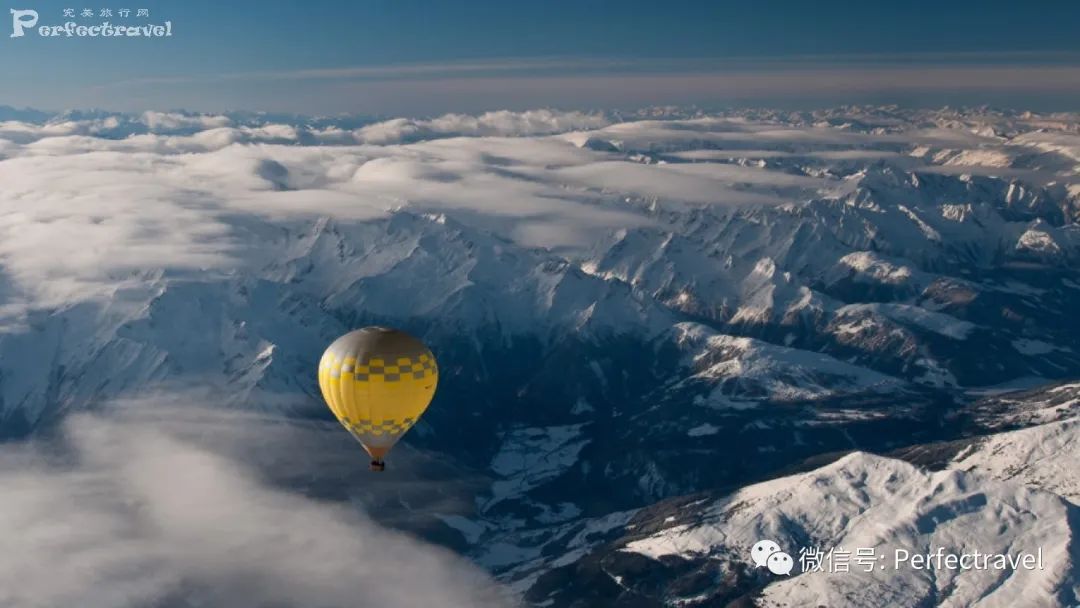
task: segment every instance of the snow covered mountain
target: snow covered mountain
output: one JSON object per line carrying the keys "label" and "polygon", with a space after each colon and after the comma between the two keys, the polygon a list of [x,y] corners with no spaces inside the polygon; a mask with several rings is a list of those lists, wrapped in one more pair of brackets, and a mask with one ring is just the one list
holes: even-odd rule
{"label": "snow covered mountain", "polygon": [[[1078,428],[1075,413],[1036,426],[947,443],[910,446],[889,457],[853,452],[810,471],[751,485],[731,493],[701,493],[667,500],[650,507],[553,530],[535,557],[503,575],[527,589],[526,596],[537,605],[571,605],[584,595],[592,605],[624,606],[803,605],[853,606],[916,605],[994,606],[1001,605],[1072,606],[1080,593],[1080,572],[1076,567],[1077,475],[1075,463]],[[1032,555],[1041,562],[1029,568],[917,568],[907,561],[911,554],[933,554],[941,548],[942,554]],[[763,538],[777,542],[795,561],[794,573],[786,578],[755,566],[750,550]],[[1049,388],[1048,395],[1070,394],[1076,404],[1075,384]],[[1038,403],[1038,399],[1015,400],[1021,409]],[[531,535],[519,534],[514,539],[526,543]]]}
{"label": "snow covered mountain", "polygon": [[[648,505],[701,492],[723,495],[796,468],[805,480],[846,479],[845,493],[858,494],[858,479],[875,486],[859,506],[885,515],[883,503],[946,505],[981,491],[989,504],[1032,512],[1055,534],[1071,534],[1073,507],[1031,489],[1019,494],[975,480],[1013,476],[1071,499],[1076,495],[1067,468],[1044,464],[1071,449],[1072,390],[981,398],[992,391],[1080,378],[1080,227],[1080,123],[1076,115],[857,107],[815,112],[645,112],[639,115],[540,111],[376,122],[367,119],[166,113],[0,112],[0,428],[0,437],[24,437],[50,428],[72,412],[105,407],[119,399],[195,392],[216,407],[262,411],[294,419],[327,420],[311,371],[327,342],[354,326],[384,322],[420,335],[438,356],[443,374],[437,400],[402,450],[444,463],[436,477],[470,496],[453,509],[415,506],[411,522],[393,521],[468,553],[535,601],[567,605],[618,582],[579,563],[599,539],[619,532]],[[782,506],[801,527],[768,531],[839,543],[841,522],[809,521],[829,493]],[[925,464],[971,472],[933,474],[877,457],[856,455],[806,474],[807,461],[853,450],[887,453],[922,445]],[[1007,511],[983,506],[969,519],[959,512],[947,540]],[[707,597],[739,597],[760,588],[763,579],[752,572]],[[911,594],[944,604],[945,583],[910,581]],[[973,444],[972,437],[1054,421],[998,443]],[[1065,599],[1071,575],[1059,573],[1038,583]],[[788,488],[757,487],[757,513]],[[800,591],[823,599],[840,592],[822,581]],[[692,571],[675,569],[649,583],[666,588]],[[656,555],[618,551],[650,572]],[[989,583],[965,580],[958,606]],[[694,598],[687,593],[645,593],[658,601]],[[910,538],[913,530],[898,523],[889,539]],[[1015,533],[999,542],[1031,542],[1043,538]]]}

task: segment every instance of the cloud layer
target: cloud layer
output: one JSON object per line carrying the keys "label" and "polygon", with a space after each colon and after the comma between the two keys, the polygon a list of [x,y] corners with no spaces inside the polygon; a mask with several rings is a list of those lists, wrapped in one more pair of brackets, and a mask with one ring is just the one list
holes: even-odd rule
{"label": "cloud layer", "polygon": [[106,297],[143,280],[146,272],[236,272],[274,255],[246,236],[253,220],[269,224],[329,217],[351,222],[378,219],[403,208],[419,213],[446,214],[524,246],[571,252],[588,250],[606,234],[656,223],[650,204],[729,206],[786,204],[846,195],[858,181],[855,168],[871,162],[935,172],[1003,175],[1075,188],[1080,147],[1069,115],[1011,115],[854,109],[813,114],[753,112],[701,117],[664,109],[653,112],[679,120],[619,120],[609,115],[545,110],[445,116],[428,120],[401,119],[358,125],[348,118],[339,120],[149,112],[138,115],[71,113],[47,119],[23,112],[8,113],[12,119],[0,124],[0,269],[6,285],[0,293],[0,310],[6,326],[32,309]]}
{"label": "cloud layer", "polygon": [[[0,481],[5,493],[0,509],[0,529],[7,531],[0,547],[0,606],[15,608],[66,606],[105,608],[172,606],[403,608],[424,605],[468,608],[504,606],[501,596],[484,574],[446,551],[387,530],[345,506],[312,499],[271,485],[224,454],[246,449],[235,445],[208,446],[205,432],[197,443],[183,437],[194,431],[234,427],[248,421],[204,412],[200,424],[193,428],[191,410],[181,418],[171,418],[158,407],[153,418],[82,416],[67,421],[58,440],[6,446],[0,459]],[[234,432],[229,442],[245,436]]]}

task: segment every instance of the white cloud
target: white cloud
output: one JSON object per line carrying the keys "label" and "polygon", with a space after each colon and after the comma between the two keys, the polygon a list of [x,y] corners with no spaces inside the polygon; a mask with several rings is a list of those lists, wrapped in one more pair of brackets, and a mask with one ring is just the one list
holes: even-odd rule
{"label": "white cloud", "polygon": [[140,117],[140,121],[146,125],[152,132],[177,132],[190,129],[197,131],[213,128],[228,127],[233,123],[228,117],[217,115],[185,114],[173,112],[164,112],[146,111]]}
{"label": "white cloud", "polygon": [[0,161],[0,180],[7,185],[0,197],[0,261],[4,274],[36,304],[47,306],[74,302],[108,292],[120,278],[145,269],[182,267],[202,268],[223,266],[233,245],[227,225],[200,207],[199,197],[190,192],[170,161],[155,156],[135,153],[94,152],[61,156],[26,156]]}
{"label": "white cloud", "polygon": [[[250,272],[274,252],[241,235],[257,224],[267,229],[326,216],[350,223],[377,220],[403,208],[422,213],[449,214],[462,223],[501,235],[523,246],[582,252],[616,231],[655,224],[658,220],[645,203],[700,205],[755,205],[802,202],[815,197],[840,195],[855,185],[847,169],[829,174],[830,164],[851,168],[852,161],[889,163],[905,169],[983,173],[1075,182],[1074,142],[1063,133],[1072,115],[1023,117],[943,112],[898,116],[894,110],[853,109],[845,112],[792,114],[757,112],[674,120],[641,120],[609,124],[608,116],[546,110],[445,116],[428,120],[397,119],[353,129],[347,120],[284,123],[210,115],[148,112],[140,115],[66,115],[45,123],[0,122],[0,270],[6,283],[0,307],[1,326],[31,310],[106,297],[146,271]],[[1037,174],[1018,165],[1035,148],[1054,156],[1052,169]],[[994,167],[941,168],[936,158],[994,159]],[[994,133],[993,126],[1022,133],[1014,142]]]}
{"label": "white cloud", "polygon": [[[597,162],[555,171],[560,180],[590,188],[604,189],[624,194],[698,203],[733,204],[737,205],[782,203],[792,199],[801,200],[812,198],[821,190],[825,191],[830,184],[827,180],[735,165],[706,163],[649,165],[630,162]],[[779,189],[788,190],[782,194]]]}
{"label": "white cloud", "polygon": [[202,443],[260,439],[252,434],[222,432],[255,422],[202,411],[200,424],[193,424],[191,410],[181,417],[156,408],[154,417],[121,415],[70,418],[56,442],[6,446],[0,458],[0,482],[5,492],[0,508],[0,529],[7,531],[0,547],[0,607],[78,606],[82,608],[114,608],[156,606],[254,607],[258,606],[410,608],[414,606],[491,607],[504,605],[497,589],[483,573],[444,550],[388,530],[344,505],[315,500],[266,483],[222,453],[244,449],[233,445],[209,447],[184,439],[184,433],[200,435]]}
{"label": "white cloud", "polygon": [[456,135],[475,136],[514,136],[554,134],[572,130],[593,129],[607,125],[610,121],[602,115],[577,112],[559,112],[544,109],[521,112],[495,111],[475,116],[460,114],[449,114],[430,120],[400,118],[370,125],[357,130],[356,135],[359,142],[378,144],[396,143]]}

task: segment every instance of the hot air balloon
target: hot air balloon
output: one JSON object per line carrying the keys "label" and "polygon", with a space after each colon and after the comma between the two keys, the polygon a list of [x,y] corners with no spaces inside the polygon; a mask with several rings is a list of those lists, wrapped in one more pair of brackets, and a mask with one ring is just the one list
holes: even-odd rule
{"label": "hot air balloon", "polygon": [[372,458],[371,470],[380,471],[385,469],[384,457],[400,438],[412,427],[427,408],[435,393],[438,376],[436,361],[430,350],[416,338],[398,330],[380,327],[366,327],[341,336],[326,349],[320,361],[318,379],[324,399],[338,420],[362,445]]}

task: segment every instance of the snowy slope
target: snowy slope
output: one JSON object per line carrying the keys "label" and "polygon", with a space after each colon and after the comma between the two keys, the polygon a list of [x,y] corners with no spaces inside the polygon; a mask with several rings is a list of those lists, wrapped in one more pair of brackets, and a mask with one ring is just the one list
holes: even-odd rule
{"label": "snowy slope", "polygon": [[720,404],[729,403],[732,399],[745,402],[769,401],[780,402],[823,400],[845,393],[870,392],[902,392],[905,382],[817,353],[774,345],[755,339],[719,334],[702,325],[686,323],[675,326],[674,339],[680,348],[688,352],[688,365],[695,373],[677,383],[699,382],[717,387],[704,401]]}
{"label": "snowy slope", "polygon": [[[614,582],[612,605],[633,605],[633,601],[654,601],[667,605],[701,606],[722,604],[764,588],[754,603],[764,606],[821,605],[867,606],[900,605],[997,606],[1014,605],[1069,606],[1080,589],[1074,564],[1077,506],[1054,494],[965,471],[925,472],[903,461],[856,452],[812,472],[752,485],[722,498],[685,498],[651,507],[635,515],[624,528],[625,537],[578,562],[579,571],[596,562]],[[927,572],[896,561],[897,551],[931,554],[941,547],[945,553],[1043,553],[1043,569],[998,571],[982,570]],[[754,566],[749,552],[760,539],[775,540],[797,562],[791,577],[777,576]],[[564,605],[565,596],[557,590],[543,597],[543,576],[529,599],[539,604]],[[849,571],[843,572],[823,559],[829,549],[850,551]],[[823,571],[803,570],[799,550],[820,550]],[[855,559],[858,549],[873,553],[873,560]]]}
{"label": "snowy slope", "polygon": [[1003,480],[1015,480],[1027,486],[1042,489],[1061,496],[1076,504],[1080,504],[1080,470],[1075,459],[1080,452],[1080,419],[1074,417],[1061,421],[1044,424],[1029,428],[993,435],[975,444],[955,457],[949,468],[973,472]]}
{"label": "snowy slope", "polygon": [[[767,586],[758,604],[764,606],[788,606],[795,597],[801,605],[879,606],[927,602],[948,606],[1072,605],[1080,592],[1080,581],[1073,563],[1077,557],[1074,543],[1077,507],[1053,495],[954,471],[924,474],[907,464],[855,455],[807,476],[777,482],[772,486],[749,488],[742,496],[765,514],[755,532],[791,543],[795,534],[805,534],[812,546],[872,547],[890,557],[868,573],[855,568],[849,573],[811,572]],[[980,552],[994,554],[1043,551],[1044,569],[923,571],[888,563],[898,549],[929,555],[941,547],[948,553]]]}
{"label": "snowy slope", "polygon": [[974,403],[970,413],[980,426],[995,430],[1015,428],[1062,420],[1080,415],[1080,382],[1066,382],[1024,391],[1013,391],[998,395],[991,395]]}
{"label": "snowy slope", "polygon": [[[982,420],[988,407],[1000,413],[1041,411],[1048,400],[1067,406],[1056,419],[1025,428],[947,442],[914,446],[895,452],[903,460],[857,452],[841,457],[826,456],[827,465],[728,492],[713,492],[673,498],[633,513],[615,529],[590,519],[592,542],[569,541],[577,528],[557,527],[502,537],[503,545],[536,546],[535,552],[501,576],[526,590],[526,598],[538,605],[568,606],[576,596],[566,590],[577,579],[591,580],[595,601],[615,606],[654,602],[665,605],[722,605],[740,598],[769,606],[814,605],[876,606],[918,604],[960,606],[1037,605],[1072,606],[1079,589],[1075,547],[1077,417],[1066,408],[1076,399],[1074,383],[981,400],[975,408],[974,420]],[[1043,569],[1012,571],[931,572],[895,564],[896,551],[935,553],[939,547],[948,552],[1043,552]],[[775,576],[752,565],[749,550],[760,539],[775,540],[796,559],[792,579]],[[851,550],[848,573],[832,571],[824,556],[829,549]],[[824,572],[814,572],[813,561],[799,561],[799,549],[819,549]],[[856,549],[875,550],[871,571],[864,572],[865,560],[855,561]],[[721,431],[721,427],[704,424],[696,430],[704,437]],[[933,466],[932,472],[904,460]],[[565,552],[555,549],[570,542]]]}

